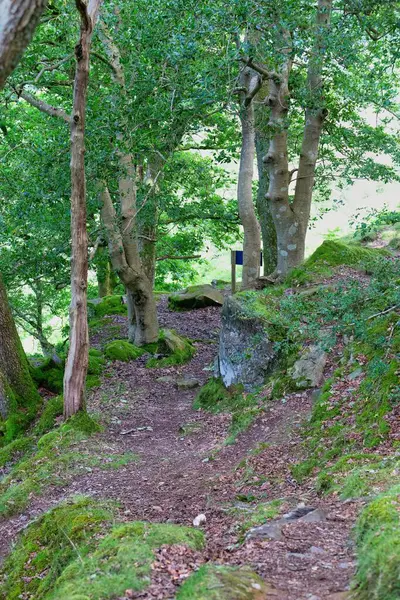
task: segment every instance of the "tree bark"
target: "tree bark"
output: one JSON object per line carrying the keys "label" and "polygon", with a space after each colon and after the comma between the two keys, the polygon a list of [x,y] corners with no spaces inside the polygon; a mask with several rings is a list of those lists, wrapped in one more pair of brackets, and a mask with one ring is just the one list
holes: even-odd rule
{"label": "tree bark", "polygon": [[260,117],[261,109],[256,109],[256,135],[255,139],[258,176],[258,186],[256,203],[261,229],[263,252],[263,274],[266,276],[275,271],[277,264],[277,239],[275,226],[269,205],[266,200],[269,184],[268,173],[264,167],[263,158],[267,153],[270,141],[269,136],[264,129],[266,129],[260,121]]}
{"label": "tree bark", "polygon": [[[138,235],[136,192],[136,173],[133,156],[124,150],[119,152],[120,171],[119,190],[121,210],[121,228],[118,227],[117,218],[107,186],[102,190],[102,219],[107,231],[112,265],[126,288],[128,311],[128,340],[139,346],[154,342],[158,339],[159,331],[156,305],[153,293],[153,287],[155,268],[155,244],[143,246],[146,261],[142,259]],[[100,37],[113,70],[113,79],[120,87],[122,95],[126,95],[125,80],[119,49],[115,44],[106,25],[102,21],[100,29]],[[124,131],[119,134],[122,147],[124,144]],[[146,228],[144,235],[150,231],[149,238],[153,231],[152,227]]]}
{"label": "tree bark", "polygon": [[333,0],[318,0],[314,43],[308,67],[307,80],[307,101],[302,145],[296,181],[294,200],[290,204],[289,197],[290,174],[288,164],[287,118],[289,95],[289,78],[292,62],[290,56],[291,48],[290,37],[287,32],[283,32],[282,39],[283,43],[282,56],[284,57],[281,70],[278,76],[269,78],[269,96],[267,102],[270,108],[270,118],[269,123],[272,133],[269,149],[264,161],[267,167],[269,178],[268,200],[277,235],[277,270],[271,276],[281,281],[290,269],[304,261],[306,235],[309,221],[317,157],[320,137],[326,113],[324,106],[322,74],[324,47],[324,41],[330,21]]}
{"label": "tree bark", "polygon": [[41,15],[47,4],[47,0],[0,0],[0,90],[3,88],[7,78],[16,67],[25,49],[29,43],[38,24]]}
{"label": "tree bark", "polygon": [[89,65],[90,49],[92,34],[100,4],[100,0],[90,0],[88,7],[82,0],[75,0],[81,17],[80,39],[75,49],[76,59],[76,69],[74,89],[73,111],[71,126],[71,227],[72,249],[71,278],[70,333],[70,346],[64,376],[64,417],[68,418],[80,410],[85,409],[85,385],[88,363],[88,351],[89,347],[87,313],[88,241],[86,219],[86,186],[84,153],[86,144],[84,140],[85,128],[86,102],[89,73]]}
{"label": "tree bark", "polygon": [[96,272],[98,287],[98,295],[100,299],[107,296],[112,295],[113,290],[112,283],[112,277],[110,263],[107,250],[106,252],[105,242],[103,240],[99,245],[97,249],[95,263]]}
{"label": "tree bark", "polygon": [[11,313],[4,284],[0,275],[0,416],[4,421],[12,415],[24,414],[35,408],[40,403],[40,397],[32,381],[27,360]]}
{"label": "tree bark", "polygon": [[246,89],[246,92],[241,92],[240,96],[241,102],[240,116],[242,133],[242,140],[237,192],[239,215],[243,228],[244,236],[243,251],[242,289],[253,288],[259,276],[261,243],[260,228],[255,211],[253,196],[253,184],[255,149],[255,121],[253,101],[255,88],[260,86],[260,76],[247,67],[242,71],[241,82],[241,88]]}
{"label": "tree bark", "polygon": [[134,343],[139,346],[154,342],[158,339],[159,331],[156,305],[152,285],[143,272],[139,256],[137,240],[134,235],[136,228],[135,222],[136,210],[136,205],[131,196],[133,192],[132,180],[129,176],[126,181],[121,183],[120,191],[122,224],[120,228],[114,207],[108,190],[105,184],[102,193],[102,202],[101,217],[107,232],[112,266],[124,284],[128,292],[128,311],[129,309],[129,302],[133,302],[135,319]]}

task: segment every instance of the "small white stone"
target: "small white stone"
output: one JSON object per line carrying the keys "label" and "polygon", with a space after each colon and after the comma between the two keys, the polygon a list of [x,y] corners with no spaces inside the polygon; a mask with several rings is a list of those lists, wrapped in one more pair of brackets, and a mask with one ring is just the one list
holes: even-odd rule
{"label": "small white stone", "polygon": [[257,583],[253,583],[252,582],[251,587],[256,590],[261,590],[261,585]]}
{"label": "small white stone", "polygon": [[196,527],[200,527],[201,525],[206,523],[206,516],[203,514],[199,514],[193,521],[193,526]]}

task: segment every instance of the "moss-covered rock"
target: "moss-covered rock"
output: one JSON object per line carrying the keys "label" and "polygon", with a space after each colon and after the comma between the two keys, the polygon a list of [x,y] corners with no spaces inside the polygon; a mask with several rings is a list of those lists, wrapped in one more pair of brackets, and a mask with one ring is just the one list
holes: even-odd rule
{"label": "moss-covered rock", "polygon": [[176,365],[183,364],[189,361],[194,355],[196,350],[192,343],[187,339],[178,335],[175,331],[167,329],[162,329],[160,333],[159,339],[156,346],[153,351],[156,355],[147,362],[146,366],[150,368],[156,367],[161,368]]}
{"label": "moss-covered rock", "polygon": [[105,346],[104,353],[105,357],[111,360],[118,360],[126,362],[133,360],[135,360],[141,356],[142,356],[145,350],[134,345],[125,340],[114,340]]}
{"label": "moss-covered rock", "polygon": [[343,265],[364,269],[372,264],[380,261],[386,256],[391,255],[386,249],[378,249],[368,248],[355,243],[346,243],[336,240],[326,240],[315,251],[302,265],[293,269],[289,274],[284,283],[288,286],[295,285],[297,286],[315,282],[321,279],[328,278],[333,274],[334,268]]}
{"label": "moss-covered rock", "polygon": [[101,319],[105,316],[112,315],[127,315],[127,305],[123,301],[123,297],[119,295],[113,295],[102,298],[100,302],[92,302],[90,305],[90,309],[97,319]]}
{"label": "moss-covered rock", "polygon": [[231,567],[209,564],[202,567],[195,573],[188,578],[179,590],[177,596],[177,600],[265,600],[268,592],[274,592],[274,587],[264,582],[258,575],[248,568],[244,567]]}
{"label": "moss-covered rock", "polygon": [[87,498],[76,498],[53,509],[34,522],[23,534],[2,568],[4,597],[13,600],[28,595],[36,600],[57,600],[64,598],[70,600],[105,600],[123,596],[126,590],[141,591],[149,585],[151,565],[154,560],[153,550],[165,544],[183,544],[198,551],[204,545],[204,536],[200,530],[168,524],[151,524],[140,522],[115,524],[113,507]]}
{"label": "moss-covered rock", "polygon": [[33,431],[35,435],[41,436],[49,431],[54,428],[57,417],[61,416],[63,413],[63,400],[62,396],[57,396],[52,398],[48,399],[44,406],[43,410],[35,426]]}
{"label": "moss-covered rock", "polygon": [[257,293],[253,292],[228,297],[223,306],[218,358],[218,373],[227,387],[233,384],[242,384],[251,390],[264,383],[276,364],[278,356],[275,344],[285,333],[284,328],[274,329],[271,325],[272,321],[263,311],[262,300],[263,296],[258,297]]}
{"label": "moss-covered rock", "polygon": [[217,289],[207,284],[190,286],[183,292],[173,294],[168,297],[168,305],[170,309],[178,311],[204,308],[210,306],[223,306],[224,298],[221,292]]}

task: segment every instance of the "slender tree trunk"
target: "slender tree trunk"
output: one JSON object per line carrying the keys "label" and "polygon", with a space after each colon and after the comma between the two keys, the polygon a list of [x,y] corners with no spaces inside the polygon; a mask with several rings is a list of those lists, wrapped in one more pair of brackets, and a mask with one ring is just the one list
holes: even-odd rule
{"label": "slender tree trunk", "polygon": [[[23,415],[35,410],[40,402],[40,397],[32,381],[27,360],[21,343],[16,328],[8,302],[6,291],[0,275],[0,421],[14,417],[16,433],[18,429],[18,414]],[[6,432],[6,436],[11,437],[12,430],[9,436]],[[32,418],[36,415],[33,413]]]}
{"label": "slender tree trunk", "polygon": [[155,154],[149,162],[146,177],[146,182],[151,188],[148,200],[144,209],[140,214],[139,219],[139,248],[141,261],[144,272],[147,278],[154,287],[157,256],[157,250],[156,246],[158,222],[158,194],[160,189],[159,185],[160,177],[165,161],[159,154]]}
{"label": "slender tree trunk", "polygon": [[89,347],[87,313],[88,239],[86,221],[86,186],[84,154],[85,150],[84,142],[86,105],[86,101],[89,73],[90,44],[94,25],[96,21],[100,0],[91,0],[88,6],[81,0],[76,0],[77,6],[81,16],[80,38],[75,50],[77,64],[75,77],[73,111],[71,130],[71,225],[72,251],[71,280],[70,333],[70,345],[64,378],[64,417],[68,418],[80,410],[85,409],[85,385],[88,363],[88,351]]}
{"label": "slender tree trunk", "polygon": [[269,184],[268,175],[264,166],[263,159],[268,150],[269,142],[269,136],[264,133],[261,129],[257,127],[256,134],[256,152],[258,172],[258,186],[256,204],[260,223],[263,246],[263,274],[266,276],[275,271],[277,264],[277,239],[275,226],[268,202],[266,200]]}
{"label": "slender tree trunk", "polygon": [[7,78],[16,67],[25,49],[29,43],[38,24],[41,15],[47,4],[47,0],[1,0],[0,5],[0,90],[3,88]]}
{"label": "slender tree trunk", "polygon": [[253,96],[249,97],[249,92],[259,81],[259,76],[250,69],[246,68],[242,72],[241,85],[248,90],[241,94],[241,109],[240,114],[242,133],[242,141],[237,190],[239,213],[244,232],[242,289],[254,287],[259,276],[261,243],[260,228],[255,211],[253,196],[253,184],[255,149],[255,122],[253,101]]}
{"label": "slender tree trunk", "polygon": [[323,92],[322,70],[324,61],[324,48],[326,44],[327,30],[330,24],[332,5],[332,0],[318,0],[314,46],[309,62],[307,78],[307,103],[305,117],[305,123],[294,197],[293,208],[300,224],[307,224],[301,228],[301,235],[304,235],[303,252],[304,257],[305,236],[309,220],[315,176],[315,172],[319,149],[319,144],[323,126],[327,113]]}

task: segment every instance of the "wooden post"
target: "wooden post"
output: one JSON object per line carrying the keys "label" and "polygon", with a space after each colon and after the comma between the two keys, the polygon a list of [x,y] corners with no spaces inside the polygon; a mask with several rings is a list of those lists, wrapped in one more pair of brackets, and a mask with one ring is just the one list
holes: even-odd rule
{"label": "wooden post", "polygon": [[236,252],[235,250],[231,250],[231,291],[232,295],[235,294],[236,288]]}

